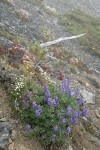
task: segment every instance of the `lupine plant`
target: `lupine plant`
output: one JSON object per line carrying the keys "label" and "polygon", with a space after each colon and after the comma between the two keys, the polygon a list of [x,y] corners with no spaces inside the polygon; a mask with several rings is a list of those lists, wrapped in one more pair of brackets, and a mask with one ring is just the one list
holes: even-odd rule
{"label": "lupine plant", "polygon": [[80,95],[80,90],[78,87],[75,91],[69,86],[70,82],[70,79],[64,79],[62,82],[61,86],[52,83],[48,85],[44,84],[42,87],[37,85],[36,87],[34,83],[31,83],[33,82],[27,84],[27,88],[28,87],[26,91],[22,92],[19,99],[13,99],[13,94],[12,92],[13,105],[15,109],[15,111],[19,111],[21,118],[25,125],[25,129],[27,133],[30,133],[30,135],[35,137],[39,139],[44,145],[50,145],[56,143],[64,142],[65,138],[65,137],[70,136],[72,129],[74,125],[79,123],[79,119],[82,117],[86,117],[88,112],[88,111],[83,105],[83,99]]}

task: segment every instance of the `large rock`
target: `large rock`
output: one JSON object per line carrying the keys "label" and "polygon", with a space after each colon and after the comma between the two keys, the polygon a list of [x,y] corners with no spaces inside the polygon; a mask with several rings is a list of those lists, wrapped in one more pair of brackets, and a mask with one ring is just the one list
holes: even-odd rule
{"label": "large rock", "polygon": [[80,92],[84,99],[84,103],[85,102],[88,104],[95,104],[96,97],[93,93],[89,92],[84,89],[85,90],[81,90]]}
{"label": "large rock", "polygon": [[0,120],[0,150],[7,150],[8,148],[8,141],[11,128],[11,126],[9,122],[6,122],[1,119]]}
{"label": "large rock", "polygon": [[100,147],[100,140],[98,138],[91,136],[91,141],[95,143],[96,146]]}

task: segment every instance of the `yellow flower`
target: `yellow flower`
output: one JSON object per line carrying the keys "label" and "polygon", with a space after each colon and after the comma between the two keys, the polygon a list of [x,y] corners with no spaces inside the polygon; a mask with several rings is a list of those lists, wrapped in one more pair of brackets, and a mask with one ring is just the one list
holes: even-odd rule
{"label": "yellow flower", "polygon": [[31,73],[30,71],[30,75],[33,75],[32,71]]}
{"label": "yellow flower", "polygon": [[29,68],[27,65],[26,67],[27,71]]}
{"label": "yellow flower", "polygon": [[94,126],[92,125],[90,125],[90,129],[94,129]]}
{"label": "yellow flower", "polygon": [[51,85],[51,82],[48,82],[48,85]]}
{"label": "yellow flower", "polygon": [[13,48],[8,48],[9,51],[13,50],[11,49]]}

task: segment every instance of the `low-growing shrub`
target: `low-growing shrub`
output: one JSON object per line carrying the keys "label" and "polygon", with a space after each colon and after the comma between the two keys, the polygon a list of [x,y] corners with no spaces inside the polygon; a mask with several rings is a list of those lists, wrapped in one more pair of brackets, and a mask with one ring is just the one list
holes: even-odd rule
{"label": "low-growing shrub", "polygon": [[35,83],[32,83],[32,81],[27,81],[27,83],[23,84],[21,80],[21,82],[16,84],[16,86],[11,93],[11,103],[14,111],[19,113],[21,119],[25,125],[25,129],[32,137],[36,137],[38,140],[42,142],[44,146],[45,146],[62,143],[64,142],[66,138],[65,137],[69,136],[74,125],[79,123],[79,121],[80,117],[84,117],[86,116],[88,111],[87,110],[83,105],[83,99],[80,95],[80,90],[78,87],[75,91],[69,86],[70,80],[71,79],[64,79],[62,82],[61,86],[56,84],[51,83],[47,85],[41,86]]}

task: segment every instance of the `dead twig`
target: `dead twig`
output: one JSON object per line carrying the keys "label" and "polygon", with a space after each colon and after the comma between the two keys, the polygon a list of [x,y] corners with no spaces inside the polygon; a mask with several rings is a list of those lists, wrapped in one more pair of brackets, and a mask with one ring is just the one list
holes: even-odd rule
{"label": "dead twig", "polygon": [[84,33],[79,35],[68,37],[63,37],[56,39],[58,40],[50,41],[45,43],[41,43],[40,46],[41,48],[50,46],[51,45],[58,43],[62,41],[73,39],[79,38],[85,35],[87,33]]}

